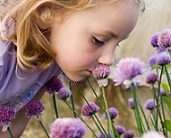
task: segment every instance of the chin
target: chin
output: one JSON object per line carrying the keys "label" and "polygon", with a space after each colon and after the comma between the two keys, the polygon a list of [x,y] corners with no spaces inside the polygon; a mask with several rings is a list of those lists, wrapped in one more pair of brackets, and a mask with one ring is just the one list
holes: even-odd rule
{"label": "chin", "polygon": [[68,79],[74,82],[78,82],[83,81],[88,77],[77,77],[73,76],[75,77],[68,77]]}

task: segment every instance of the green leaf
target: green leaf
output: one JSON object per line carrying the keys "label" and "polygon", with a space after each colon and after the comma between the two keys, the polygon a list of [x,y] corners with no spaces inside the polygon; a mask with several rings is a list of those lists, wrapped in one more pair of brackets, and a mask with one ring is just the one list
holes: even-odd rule
{"label": "green leaf", "polygon": [[164,101],[168,107],[171,112],[171,102],[169,98],[164,96],[162,97]]}
{"label": "green leaf", "polygon": [[165,126],[167,130],[167,131],[171,132],[171,121],[169,120],[165,120],[165,125],[167,126]]}
{"label": "green leaf", "polygon": [[169,93],[169,88],[167,84],[163,83],[162,82],[162,87],[164,90],[167,96]]}
{"label": "green leaf", "polygon": [[152,67],[152,70],[157,69],[160,67],[158,64],[154,64]]}

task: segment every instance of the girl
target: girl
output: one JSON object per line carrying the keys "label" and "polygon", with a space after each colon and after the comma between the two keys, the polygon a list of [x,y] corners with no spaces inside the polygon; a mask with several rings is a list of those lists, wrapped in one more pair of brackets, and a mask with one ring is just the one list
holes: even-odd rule
{"label": "girl", "polygon": [[[142,0],[5,0],[0,1],[1,8],[0,21],[0,102],[0,106],[11,106],[17,114],[16,119],[13,120],[11,128],[15,138],[18,138],[24,130],[29,120],[25,118],[24,113],[26,104],[32,100],[37,100],[41,98],[45,90],[44,86],[53,76],[58,76],[63,72],[67,77],[73,81],[80,81],[91,75],[91,71],[95,65],[100,64],[112,65],[114,51],[121,41],[127,38],[137,23],[140,11]],[[6,138],[8,136],[7,132],[0,132],[0,137]]]}

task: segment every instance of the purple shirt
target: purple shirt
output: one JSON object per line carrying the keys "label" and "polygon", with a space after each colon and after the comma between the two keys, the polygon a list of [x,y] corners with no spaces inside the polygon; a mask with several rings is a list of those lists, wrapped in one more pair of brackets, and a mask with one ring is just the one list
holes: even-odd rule
{"label": "purple shirt", "polygon": [[30,73],[22,71],[17,64],[16,53],[15,46],[14,44],[7,41],[1,40],[0,41],[0,106],[4,105],[9,106],[13,108],[15,112],[17,112],[27,104],[35,95],[40,89],[41,87],[45,85],[47,81],[49,81],[52,77],[57,76],[59,76],[62,72],[58,65],[54,62],[51,66],[44,70],[43,71],[39,70]]}

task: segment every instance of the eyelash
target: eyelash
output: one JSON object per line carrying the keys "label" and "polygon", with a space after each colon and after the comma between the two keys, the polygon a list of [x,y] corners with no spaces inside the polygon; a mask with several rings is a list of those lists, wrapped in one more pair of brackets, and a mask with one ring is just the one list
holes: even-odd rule
{"label": "eyelash", "polygon": [[97,39],[99,38],[93,37],[93,39],[92,40],[95,45],[99,46],[103,46],[105,43],[105,41],[101,40]]}

